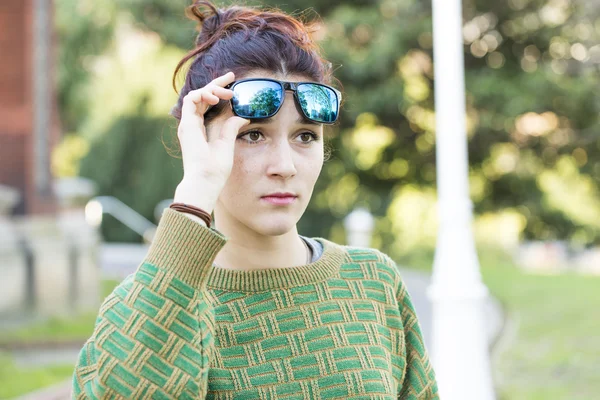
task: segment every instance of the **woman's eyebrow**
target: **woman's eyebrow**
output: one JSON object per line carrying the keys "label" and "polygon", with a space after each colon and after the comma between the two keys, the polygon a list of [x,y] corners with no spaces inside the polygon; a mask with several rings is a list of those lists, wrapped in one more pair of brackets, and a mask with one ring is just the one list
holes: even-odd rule
{"label": "woman's eyebrow", "polygon": [[299,115],[296,121],[296,122],[300,124],[313,125],[320,125],[320,124],[314,121],[310,120],[305,116],[303,115]]}
{"label": "woman's eyebrow", "polygon": [[269,124],[273,122],[273,117],[269,117],[267,118],[255,119],[251,119],[250,125],[251,124],[257,125],[255,124]]}

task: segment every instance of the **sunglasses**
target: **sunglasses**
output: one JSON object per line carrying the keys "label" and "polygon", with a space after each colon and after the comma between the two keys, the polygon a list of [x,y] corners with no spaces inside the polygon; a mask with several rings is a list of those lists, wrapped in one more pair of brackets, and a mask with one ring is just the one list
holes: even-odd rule
{"label": "sunglasses", "polygon": [[300,109],[308,120],[321,124],[332,124],[338,119],[341,100],[341,92],[334,88],[327,85],[310,82],[289,82],[263,78],[251,78],[233,82],[225,87],[233,91],[233,96],[230,102],[233,113],[240,117],[250,119],[262,119],[274,116],[280,109],[285,98],[285,92],[289,90],[293,91],[295,100]]}

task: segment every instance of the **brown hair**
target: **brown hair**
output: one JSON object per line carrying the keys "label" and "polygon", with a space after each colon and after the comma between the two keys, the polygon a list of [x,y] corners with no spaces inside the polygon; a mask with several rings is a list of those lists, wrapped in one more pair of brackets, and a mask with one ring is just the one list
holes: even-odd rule
{"label": "brown hair", "polygon": [[[317,82],[331,83],[331,67],[321,56],[318,48],[311,35],[315,30],[314,24],[303,22],[278,10],[257,9],[246,6],[232,6],[222,9],[218,9],[208,1],[197,1],[186,9],[187,16],[197,21],[199,34],[196,39],[196,48],[187,53],[178,64],[173,75],[173,86],[176,91],[176,78],[188,61],[192,61],[185,77],[185,82],[179,94],[179,100],[170,112],[177,120],[181,119],[181,110],[183,99],[188,92],[203,87],[217,77],[233,70],[237,80],[253,70],[265,70],[277,73],[303,75]],[[226,102],[222,101],[204,116],[207,123],[222,111]]]}

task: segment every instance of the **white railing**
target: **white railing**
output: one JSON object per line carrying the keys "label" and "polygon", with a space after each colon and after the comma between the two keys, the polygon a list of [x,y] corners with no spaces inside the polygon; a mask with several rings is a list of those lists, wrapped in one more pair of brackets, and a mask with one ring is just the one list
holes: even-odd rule
{"label": "white railing", "polygon": [[156,230],[156,225],[118,199],[112,196],[98,196],[91,199],[86,205],[85,210],[86,219],[92,226],[99,226],[102,221],[103,214],[110,214],[119,221],[132,230],[142,236],[147,243],[151,242],[153,236]]}

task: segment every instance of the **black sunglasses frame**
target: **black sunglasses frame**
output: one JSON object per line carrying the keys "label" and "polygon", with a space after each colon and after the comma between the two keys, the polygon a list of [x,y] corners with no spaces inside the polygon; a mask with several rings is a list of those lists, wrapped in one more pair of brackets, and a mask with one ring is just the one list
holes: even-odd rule
{"label": "black sunglasses frame", "polygon": [[[319,124],[331,125],[336,123],[339,118],[339,113],[341,104],[342,94],[340,91],[333,87],[323,84],[309,81],[303,82],[297,82],[281,81],[269,78],[249,78],[247,79],[237,80],[225,86],[226,89],[234,90],[235,86],[241,83],[253,81],[267,81],[277,83],[280,85],[284,93],[289,90],[293,92],[294,98],[296,103],[301,110],[306,119]],[[333,91],[336,96],[337,106],[337,111],[335,120],[328,122],[318,121],[308,116],[306,112],[302,107],[297,94],[298,90],[298,85],[307,84],[321,86]],[[281,108],[285,99],[285,95],[284,95],[281,102],[275,111],[271,114],[266,116],[254,117],[251,118],[240,115],[235,111],[232,98],[229,102],[233,114],[239,117],[255,120],[256,119],[264,119],[269,118],[277,114]]]}

